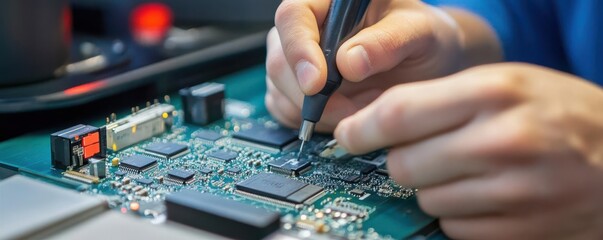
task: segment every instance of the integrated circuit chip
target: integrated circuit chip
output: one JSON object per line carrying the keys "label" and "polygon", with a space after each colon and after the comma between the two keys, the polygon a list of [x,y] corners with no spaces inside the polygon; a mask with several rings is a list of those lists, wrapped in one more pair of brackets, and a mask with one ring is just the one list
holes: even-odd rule
{"label": "integrated circuit chip", "polygon": [[305,159],[300,159],[289,157],[284,157],[279,159],[278,159],[269,163],[271,171],[288,175],[298,176],[311,169],[311,160]]}
{"label": "integrated circuit chip", "polygon": [[146,156],[140,155],[133,155],[124,159],[120,164],[120,170],[126,171],[134,173],[141,173],[150,169],[156,166],[157,166],[157,160],[154,159]]}
{"label": "integrated circuit chip", "polygon": [[280,215],[275,212],[270,212],[266,210],[221,197],[216,196],[206,193],[202,193],[190,190],[183,190],[166,197],[167,216],[168,220],[177,222],[197,228],[209,231],[235,239],[262,239],[278,229],[280,225]]}
{"label": "integrated circuit chip", "polygon": [[251,128],[237,132],[233,134],[233,138],[239,140],[244,144],[259,147],[264,147],[278,151],[282,150],[289,145],[297,140],[297,135],[292,131],[288,129],[282,128],[268,128],[261,125],[253,125]]}
{"label": "integrated circuit chip", "polygon": [[262,199],[266,198],[279,201],[286,204],[291,205],[313,202],[319,194],[324,191],[321,187],[285,177],[279,175],[268,173],[262,173],[253,176],[243,181],[236,184],[236,189],[242,194]]}
{"label": "integrated circuit chip", "polygon": [[153,180],[148,178],[139,178],[141,179],[137,179],[136,182],[138,182],[140,184],[145,185],[149,185],[153,183]]}
{"label": "integrated circuit chip", "polygon": [[231,167],[233,168],[228,168],[226,171],[231,174],[239,174],[241,172],[241,168],[235,167]]}
{"label": "integrated circuit chip", "polygon": [[207,154],[207,158],[208,157],[212,159],[227,162],[229,162],[237,158],[238,157],[238,153],[225,150],[217,150]]}
{"label": "integrated circuit chip", "polygon": [[192,137],[201,139],[207,141],[214,142],[222,138],[223,136],[220,134],[216,132],[207,130],[201,130],[197,132],[195,132],[192,136]]}
{"label": "integrated circuit chip", "polygon": [[168,175],[166,179],[176,183],[183,184],[189,184],[194,181],[194,174],[195,173],[180,169],[173,169],[168,172]]}
{"label": "integrated circuit chip", "polygon": [[150,154],[158,156],[165,158],[174,158],[182,155],[188,152],[189,151],[188,146],[180,144],[174,143],[155,142],[148,145],[143,149]]}

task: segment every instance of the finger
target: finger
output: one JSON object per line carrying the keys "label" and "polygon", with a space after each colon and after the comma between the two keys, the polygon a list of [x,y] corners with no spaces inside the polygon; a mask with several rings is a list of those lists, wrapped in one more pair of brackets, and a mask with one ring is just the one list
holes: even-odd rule
{"label": "finger", "polygon": [[266,107],[269,113],[278,121],[282,124],[288,127],[293,128],[298,128],[300,123],[300,114],[301,110],[286,97],[282,95],[279,91],[271,82],[268,78],[266,80],[268,88],[266,94],[265,103],[266,101]]}
{"label": "finger", "polygon": [[353,154],[364,153],[377,149],[402,144],[413,141],[444,131],[449,130],[469,121],[477,111],[476,107],[478,103],[472,102],[468,96],[470,90],[453,86],[449,81],[429,81],[431,82],[414,83],[397,86],[385,92],[377,100],[349,118],[343,120],[338,126],[335,132],[335,136],[340,144]]}
{"label": "finger", "polygon": [[405,187],[422,188],[429,187],[454,181],[465,178],[482,174],[490,170],[488,163],[482,159],[473,157],[470,152],[465,151],[466,147],[464,146],[466,138],[474,138],[477,134],[470,129],[449,133],[409,145],[390,149],[387,158],[387,162],[390,175],[397,183]]}
{"label": "finger", "polygon": [[306,94],[311,95],[318,93],[323,86],[326,80],[326,63],[319,45],[319,29],[326,16],[329,7],[330,1],[294,0],[284,0],[277,10],[275,16],[275,21],[287,61],[296,74],[299,86]]}
{"label": "finger", "polygon": [[321,118],[316,127],[316,130],[322,132],[332,132],[341,120],[348,117],[357,112],[359,108],[355,104],[351,99],[341,94],[336,92],[329,99],[326,105]]}
{"label": "finger", "polygon": [[540,210],[550,199],[546,199],[550,194],[543,193],[542,188],[546,188],[536,183],[542,182],[535,170],[522,168],[507,169],[502,173],[482,175],[431,187],[423,188],[418,192],[419,205],[427,213],[434,216],[443,217],[475,216],[493,214],[502,214],[517,213],[526,214]]}
{"label": "finger", "polygon": [[[394,87],[384,93],[374,102],[352,116],[343,120],[338,126],[335,132],[335,136],[340,144],[350,152],[356,154],[369,152],[377,149],[402,145],[459,129],[474,120],[479,120],[482,114],[485,119],[506,107],[511,106],[525,97],[513,82],[489,72],[472,69],[446,78],[405,84]],[[486,111],[490,107],[494,111]]]}
{"label": "finger", "polygon": [[287,62],[282,48],[280,42],[279,36],[275,27],[269,33],[267,39],[267,60],[266,67],[270,85],[272,84],[298,108],[301,109],[304,96],[304,94],[301,90],[296,82],[296,78],[294,73],[289,66]]}
{"label": "finger", "polygon": [[405,60],[417,56],[425,51],[428,46],[433,43],[433,34],[426,15],[421,12],[413,10],[402,9],[389,12],[388,15],[375,24],[362,30],[357,34],[345,42],[338,51],[337,58],[338,69],[345,78],[351,81],[361,81],[372,75],[390,70]]}

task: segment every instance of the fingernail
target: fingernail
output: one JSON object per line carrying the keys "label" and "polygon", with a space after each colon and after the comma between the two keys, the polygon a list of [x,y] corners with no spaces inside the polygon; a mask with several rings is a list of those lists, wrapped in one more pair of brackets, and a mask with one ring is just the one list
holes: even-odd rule
{"label": "fingernail", "polygon": [[296,64],[296,76],[300,85],[302,89],[309,89],[310,87],[310,83],[314,81],[319,78],[320,72],[319,74],[318,68],[309,62],[305,60],[302,60]]}
{"label": "fingernail", "polygon": [[352,71],[358,76],[362,79],[366,78],[370,74],[372,67],[369,59],[368,54],[363,46],[359,45],[352,48],[347,52],[348,56],[348,63]]}

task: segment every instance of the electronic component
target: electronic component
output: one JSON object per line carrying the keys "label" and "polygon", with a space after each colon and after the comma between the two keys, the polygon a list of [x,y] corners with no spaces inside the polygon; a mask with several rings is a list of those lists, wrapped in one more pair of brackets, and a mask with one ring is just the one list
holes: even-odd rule
{"label": "electronic component", "polygon": [[79,181],[84,183],[91,184],[98,184],[100,180],[99,177],[88,175],[78,172],[70,170],[68,170],[62,173],[64,177]]}
{"label": "electronic component", "polygon": [[367,165],[363,166],[360,170],[360,173],[364,175],[365,175],[369,174],[377,169],[378,168],[374,165]]}
{"label": "electronic component", "polygon": [[126,175],[127,173],[123,171],[118,170],[118,172],[117,170],[114,174],[119,177],[122,177]]}
{"label": "electronic component", "polygon": [[276,160],[269,163],[270,169],[271,171],[288,175],[298,176],[306,172],[311,169],[311,161],[307,159],[299,159],[286,156]]}
{"label": "electronic component", "polygon": [[106,131],[106,146],[113,151],[117,151],[136,143],[140,142],[162,133],[171,128],[173,121],[172,113],[176,110],[173,105],[165,104],[155,104],[135,112],[126,117],[110,123],[103,127]]}
{"label": "electronic component", "polygon": [[365,191],[361,189],[356,188],[352,190],[349,193],[356,196],[363,196],[365,193]]}
{"label": "electronic component", "polygon": [[200,171],[201,174],[207,175],[212,173],[212,170],[207,168],[202,168]]}
{"label": "electronic component", "polygon": [[120,170],[127,171],[125,172],[140,173],[146,171],[156,166],[157,166],[157,160],[154,159],[146,156],[140,155],[133,155],[123,159],[125,160],[123,160],[120,164]]}
{"label": "electronic component", "polygon": [[66,170],[69,169],[76,169],[87,164],[90,158],[97,157],[105,157],[106,153],[106,148],[105,133],[98,128],[92,126],[79,124],[73,127],[51,134],[51,154],[52,166],[58,169]]}
{"label": "electronic component", "polygon": [[172,182],[174,182],[180,184],[189,184],[193,182],[194,182],[194,174],[195,173],[180,169],[173,169],[169,171],[166,179]]}
{"label": "electronic component", "polygon": [[223,136],[220,134],[216,132],[207,130],[200,130],[200,131],[193,133],[192,137],[197,138],[199,138],[206,141],[213,142],[214,142],[222,138]]}
{"label": "electronic component", "polygon": [[202,193],[190,190],[183,190],[166,197],[167,215],[168,220],[177,222],[197,228],[213,232],[230,238],[239,239],[261,239],[265,237],[278,229],[280,225],[280,215],[277,213],[258,208],[228,199],[216,196],[206,193]]}
{"label": "electronic component", "polygon": [[232,168],[228,168],[226,171],[231,174],[239,174],[241,172],[241,168],[235,167],[230,167]]}
{"label": "electronic component", "polygon": [[229,162],[237,158],[238,157],[238,153],[225,150],[217,150],[207,154],[207,156],[208,158],[220,161]]}
{"label": "electronic component", "polygon": [[89,173],[90,175],[95,176],[99,178],[105,178],[106,176],[106,164],[104,160],[105,159],[90,158],[88,167]]}
{"label": "electronic component", "polygon": [[334,139],[325,144],[324,149],[320,152],[319,156],[324,158],[333,159],[345,159],[351,157],[351,156],[344,148],[339,145],[335,139]]}
{"label": "electronic component", "polygon": [[0,232],[0,239],[44,239],[48,237],[47,235],[65,228],[73,226],[84,220],[99,214],[106,210],[106,205],[101,200],[44,182],[32,179],[20,175],[16,175],[0,181],[0,211],[1,215],[0,220],[0,225],[2,229]]}
{"label": "electronic component", "polygon": [[189,152],[189,150],[188,146],[180,144],[174,143],[155,142],[148,145],[143,149],[149,154],[165,158],[176,158],[181,156]]}
{"label": "electronic component", "polygon": [[120,159],[118,158],[113,158],[111,161],[111,166],[115,167],[119,166]]}
{"label": "electronic component", "polygon": [[186,122],[201,125],[205,125],[223,118],[224,112],[224,100],[225,96],[224,91],[224,85],[217,83],[204,83],[199,85],[188,88],[181,89],[179,93],[181,97],[184,113],[184,118]]}
{"label": "electronic component", "polygon": [[141,179],[137,179],[136,182],[138,182],[140,184],[145,185],[149,185],[153,183],[153,180],[148,178],[139,178]]}
{"label": "electronic component", "polygon": [[280,175],[268,173],[260,173],[236,184],[236,188],[238,193],[263,200],[272,201],[290,206],[303,203],[310,204],[322,194],[324,188],[296,180],[287,178]]}
{"label": "electronic component", "polygon": [[240,131],[233,134],[233,138],[237,140],[238,143],[245,145],[270,150],[268,151],[276,152],[284,150],[288,147],[293,143],[297,141],[297,137],[295,133],[291,130],[283,128],[269,128],[262,125],[255,124],[251,128]]}
{"label": "electronic component", "polygon": [[360,181],[361,179],[361,177],[357,175],[346,175],[339,178],[345,182],[350,183],[356,183]]}

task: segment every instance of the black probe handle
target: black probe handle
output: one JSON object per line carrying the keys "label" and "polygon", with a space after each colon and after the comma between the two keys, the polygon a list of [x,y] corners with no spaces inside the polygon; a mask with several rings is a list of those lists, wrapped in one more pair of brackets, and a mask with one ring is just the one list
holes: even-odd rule
{"label": "black probe handle", "polygon": [[362,20],[369,4],[371,0],[332,0],[329,11],[324,22],[320,42],[321,47],[327,63],[327,80],[323,89],[317,94],[310,96],[305,96],[302,111],[303,120],[307,120],[315,123],[319,121],[329,98],[339,87],[342,82],[342,77],[337,67],[336,60],[336,55],[339,48],[344,41],[351,37],[357,26]]}

